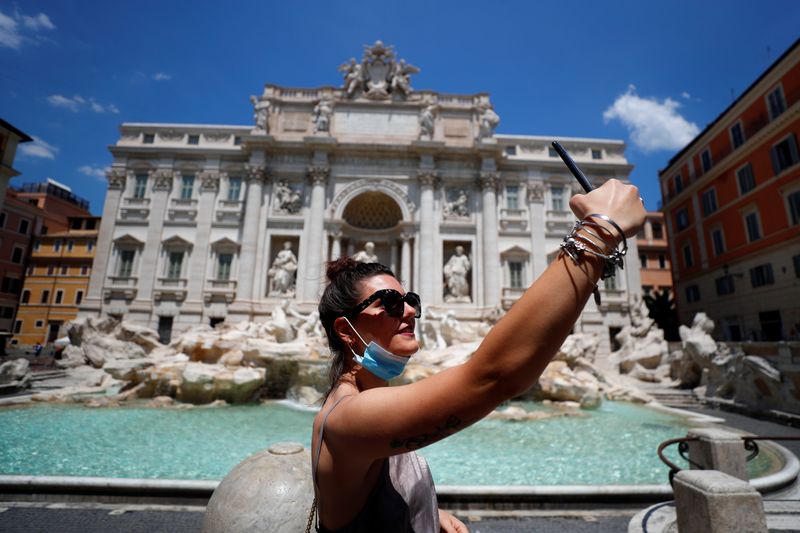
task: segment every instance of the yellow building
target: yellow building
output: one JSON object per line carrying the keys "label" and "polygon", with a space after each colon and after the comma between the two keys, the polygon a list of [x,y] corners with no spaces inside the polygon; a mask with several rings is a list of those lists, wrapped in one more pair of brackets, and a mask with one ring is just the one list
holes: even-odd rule
{"label": "yellow building", "polygon": [[101,217],[81,216],[69,218],[69,225],[66,231],[37,236],[34,242],[15,322],[15,336],[12,342],[20,346],[32,346],[38,343],[45,345],[65,334],[64,325],[77,317],[79,307],[87,292]]}

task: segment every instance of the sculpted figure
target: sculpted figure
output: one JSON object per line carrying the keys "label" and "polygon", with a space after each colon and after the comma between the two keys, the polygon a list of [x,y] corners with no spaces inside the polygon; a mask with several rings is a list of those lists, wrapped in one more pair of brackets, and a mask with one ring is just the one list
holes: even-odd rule
{"label": "sculpted figure", "polygon": [[400,61],[394,63],[391,75],[391,87],[392,91],[398,90],[406,95],[410,94],[413,90],[410,84],[410,74],[419,73],[420,69],[412,65],[406,63],[402,58]]}
{"label": "sculpted figure", "polygon": [[445,203],[444,212],[446,216],[469,217],[468,197],[465,191],[461,188],[455,200]]}
{"label": "sculpted figure", "polygon": [[297,213],[302,206],[302,199],[299,192],[296,190],[291,188],[285,180],[281,180],[275,187],[276,209],[281,212],[293,214]]}
{"label": "sculpted figure", "polygon": [[268,100],[260,100],[255,96],[251,96],[250,100],[254,107],[254,118],[255,124],[254,131],[268,133],[268,121],[270,110],[270,104]]}
{"label": "sculpted figure", "polygon": [[454,255],[451,256],[445,265],[443,271],[446,281],[446,289],[445,302],[471,302],[469,286],[467,275],[471,267],[469,259],[464,253],[464,246],[457,246]]}
{"label": "sculpted figure", "polygon": [[322,100],[313,108],[314,133],[325,132],[329,132],[330,122],[330,118],[333,112],[333,103],[329,100]]}
{"label": "sculpted figure", "polygon": [[305,315],[296,310],[293,305],[290,304],[286,312],[291,316],[298,319],[299,322],[296,328],[297,340],[304,340],[313,337],[324,338],[325,334],[320,321],[319,311],[313,311],[307,315]]}
{"label": "sculpted figure", "polygon": [[423,345],[426,350],[431,350],[443,349],[447,347],[447,343],[442,335],[441,328],[441,320],[443,316],[434,312],[428,307],[424,307],[422,316],[420,320],[420,328]]}
{"label": "sculpted figure", "polygon": [[274,336],[279,343],[284,343],[292,341],[295,337],[295,333],[294,329],[288,320],[287,315],[290,304],[289,300],[283,299],[280,304],[274,307],[272,311],[270,320],[267,321],[264,326],[265,331]]}
{"label": "sculpted figure", "polygon": [[297,268],[297,259],[291,248],[293,244],[289,241],[283,242],[283,249],[277,254],[273,263],[268,272],[270,279],[270,295],[283,295],[294,296],[294,279]]}
{"label": "sculpted figure", "polygon": [[352,96],[356,91],[363,80],[363,68],[361,64],[356,62],[355,58],[351,57],[349,63],[346,63],[339,67],[339,71],[343,73],[344,81],[343,87],[348,96]]}
{"label": "sculpted figure", "polygon": [[437,109],[437,105],[429,105],[421,111],[419,116],[420,132],[420,139],[425,140],[432,140],[434,135],[435,120],[435,116]]}
{"label": "sculpted figure", "polygon": [[480,109],[479,124],[479,131],[478,140],[492,137],[500,121],[499,116],[494,111],[491,105],[485,105]]}
{"label": "sculpted figure", "polygon": [[380,262],[378,257],[374,252],[374,248],[375,246],[373,242],[366,242],[364,249],[356,253],[353,257],[354,260],[359,262],[366,263],[376,263]]}

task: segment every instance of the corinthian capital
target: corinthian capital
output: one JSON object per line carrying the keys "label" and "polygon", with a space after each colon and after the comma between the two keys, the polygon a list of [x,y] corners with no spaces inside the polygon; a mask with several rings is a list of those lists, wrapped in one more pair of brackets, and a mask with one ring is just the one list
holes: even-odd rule
{"label": "corinthian capital", "polygon": [[199,176],[201,183],[200,190],[210,191],[214,191],[218,190],[219,186],[220,178],[223,175],[216,171],[204,171],[199,174]]}
{"label": "corinthian capital", "polygon": [[327,180],[329,176],[330,172],[330,167],[326,165],[312,165],[308,167],[308,175],[313,185],[324,184]]}
{"label": "corinthian capital", "polygon": [[500,182],[499,173],[494,171],[482,171],[478,180],[480,188],[483,190],[490,189],[494,190],[496,192],[499,186]]}
{"label": "corinthian capital", "polygon": [[172,187],[173,181],[175,177],[180,177],[180,173],[167,169],[150,170],[150,178],[153,184],[153,190],[170,190]]}
{"label": "corinthian capital", "polygon": [[246,170],[245,178],[247,182],[254,181],[263,181],[266,177],[267,170],[265,165],[245,164],[245,172]]}
{"label": "corinthian capital", "polygon": [[424,187],[428,186],[435,187],[438,181],[438,172],[434,170],[417,170],[417,178],[422,186]]}
{"label": "corinthian capital", "polygon": [[128,172],[124,170],[120,169],[110,169],[106,174],[109,189],[124,189]]}

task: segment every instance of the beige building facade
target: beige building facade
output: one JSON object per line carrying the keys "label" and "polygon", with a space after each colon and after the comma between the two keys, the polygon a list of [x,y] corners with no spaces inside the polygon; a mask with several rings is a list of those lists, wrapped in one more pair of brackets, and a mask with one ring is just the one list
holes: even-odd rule
{"label": "beige building facade", "polygon": [[[457,95],[412,89],[411,76],[418,70],[395,56],[393,49],[378,42],[367,48],[361,62],[343,66],[343,87],[295,88],[266,85],[261,95],[252,97],[255,124],[243,126],[139,123],[123,123],[119,140],[110,148],[113,158],[95,261],[83,313],[116,315],[161,330],[163,338],[195,324],[247,319],[264,321],[279,302],[289,298],[300,310],[314,310],[324,282],[324,262],[344,254],[376,259],[392,267],[408,289],[421,293],[425,305],[438,312],[453,310],[461,320],[480,320],[499,306],[508,309],[543,270],[574,222],[567,201],[576,189],[574,180],[549,145],[551,137],[496,134],[499,119],[487,94]],[[605,285],[600,309],[590,302],[575,329],[604,333],[626,324],[630,296],[641,291],[635,240],[631,240],[627,268]],[[632,168],[625,158],[622,140],[559,138],[596,185],[612,178],[626,180]]]}

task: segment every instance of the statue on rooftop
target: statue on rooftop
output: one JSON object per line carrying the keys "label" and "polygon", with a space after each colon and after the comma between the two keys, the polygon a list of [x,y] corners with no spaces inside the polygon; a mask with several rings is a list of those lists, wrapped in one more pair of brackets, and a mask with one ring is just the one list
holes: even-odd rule
{"label": "statue on rooftop", "polygon": [[420,132],[420,140],[433,140],[435,123],[435,115],[438,108],[435,104],[431,104],[422,109],[419,116]]}
{"label": "statue on rooftop", "polygon": [[493,137],[496,128],[499,124],[500,120],[499,116],[495,112],[490,104],[484,104],[478,108],[479,116],[479,124],[478,141]]}
{"label": "statue on rooftop", "polygon": [[269,133],[269,127],[268,122],[270,110],[270,104],[268,100],[259,98],[251,95],[250,100],[254,107],[254,115],[255,126],[253,130],[254,133],[262,133],[266,134]]}
{"label": "statue on rooftop", "polygon": [[354,97],[363,96],[370,99],[381,100],[389,99],[394,95],[408,97],[413,90],[410,84],[410,75],[418,73],[420,69],[402,60],[397,61],[395,55],[393,46],[387,46],[380,39],[372,45],[364,45],[364,52],[361,62],[357,62],[355,58],[350,58],[349,62],[342,65],[338,69],[344,77],[342,88],[348,97]]}
{"label": "statue on rooftop", "polygon": [[313,110],[314,133],[329,132],[330,124],[330,118],[333,113],[333,104],[331,100],[325,99],[321,99],[316,105]]}

